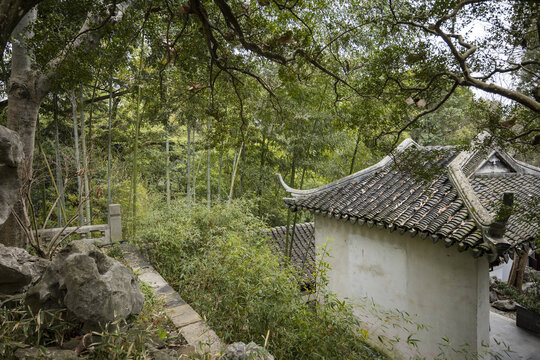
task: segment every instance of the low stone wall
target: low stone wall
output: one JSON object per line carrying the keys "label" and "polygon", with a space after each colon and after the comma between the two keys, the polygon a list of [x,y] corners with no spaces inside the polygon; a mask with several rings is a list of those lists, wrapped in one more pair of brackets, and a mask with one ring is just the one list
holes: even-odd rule
{"label": "low stone wall", "polygon": [[183,299],[139,253],[130,243],[122,243],[121,248],[125,260],[132,269],[139,280],[149,284],[154,290],[155,294],[165,302],[165,306],[168,316],[191,347],[193,352],[202,353],[209,353],[216,356],[224,349],[221,341],[214,331],[208,327],[199,314],[188,304]]}

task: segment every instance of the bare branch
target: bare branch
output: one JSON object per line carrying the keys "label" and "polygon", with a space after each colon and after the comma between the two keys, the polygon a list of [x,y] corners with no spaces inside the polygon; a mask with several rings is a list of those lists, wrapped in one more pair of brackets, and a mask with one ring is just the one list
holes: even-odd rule
{"label": "bare branch", "polygon": [[536,132],[539,132],[540,134],[540,128],[534,128],[532,129],[527,130],[529,131],[524,132],[513,137],[505,140],[507,142],[511,142],[526,136]]}
{"label": "bare branch", "polygon": [[385,132],[379,134],[375,140],[376,144],[379,140],[381,138],[388,135],[396,135],[395,139],[391,147],[393,150],[396,146],[402,133],[415,123],[422,117],[439,109],[451,96],[459,85],[458,82],[454,82],[452,87],[442,100],[438,102],[436,106],[430,109],[424,111],[418,114],[412,119],[406,123],[403,127],[398,130]]}

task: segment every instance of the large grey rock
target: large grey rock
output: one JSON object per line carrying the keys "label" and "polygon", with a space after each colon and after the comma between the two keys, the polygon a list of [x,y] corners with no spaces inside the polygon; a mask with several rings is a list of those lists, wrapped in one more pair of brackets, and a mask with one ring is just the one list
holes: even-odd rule
{"label": "large grey rock", "polygon": [[23,292],[28,285],[36,282],[50,263],[50,262],[44,259],[30,255],[27,251],[21,248],[4,246],[3,244],[0,244],[0,294],[10,295]]}
{"label": "large grey rock", "polygon": [[497,300],[490,305],[499,310],[508,312],[511,311],[515,311],[516,309],[516,303],[512,300]]}
{"label": "large grey rock", "polygon": [[241,342],[236,342],[228,346],[223,354],[225,359],[234,360],[274,360],[274,357],[265,349],[252,342],[246,345],[245,343]]}
{"label": "large grey rock", "polygon": [[19,192],[19,182],[17,168],[22,162],[24,158],[23,146],[17,133],[0,125],[0,226],[6,221],[14,205],[18,198]]}
{"label": "large grey rock", "polygon": [[540,282],[540,271],[534,269],[530,267],[526,267],[525,269],[524,276],[524,281],[527,282]]}
{"label": "large grey rock", "polygon": [[21,163],[24,158],[23,146],[17,133],[5,127],[0,125],[0,163],[3,163],[11,167],[17,167]]}
{"label": "large grey rock", "polygon": [[530,295],[536,294],[536,293],[540,294],[540,281],[536,281],[538,282],[527,282],[522,285],[522,290],[525,294]]}
{"label": "large grey rock", "polygon": [[83,240],[79,240],[71,243],[59,252],[45,272],[39,282],[28,290],[25,301],[35,310],[42,308],[54,308],[60,306],[65,306],[73,316],[82,321],[88,328],[96,328],[120,318],[125,318],[129,315],[138,313],[143,309],[144,297],[131,270],[126,267],[119,262],[105,255],[95,246]]}

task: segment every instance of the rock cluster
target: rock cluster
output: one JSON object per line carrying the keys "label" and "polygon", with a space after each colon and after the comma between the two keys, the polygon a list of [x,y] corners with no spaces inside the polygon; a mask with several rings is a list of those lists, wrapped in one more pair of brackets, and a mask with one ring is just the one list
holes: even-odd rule
{"label": "rock cluster", "polygon": [[30,255],[26,250],[16,247],[10,247],[0,244],[0,294],[5,295],[11,295],[23,292],[30,285],[36,282],[50,262],[44,259]]}
{"label": "rock cluster", "polygon": [[490,305],[499,310],[507,312],[514,311],[516,310],[516,304],[513,300],[509,299],[505,299],[501,300],[496,300]]}
{"label": "rock cluster", "polygon": [[105,255],[95,246],[82,240],[72,242],[58,253],[39,281],[33,286],[29,288],[26,294],[26,303],[33,309],[66,307],[71,315],[84,323],[87,328],[96,328],[120,318],[125,318],[129,315],[138,313],[143,309],[144,297],[131,270],[126,267],[119,262]]}

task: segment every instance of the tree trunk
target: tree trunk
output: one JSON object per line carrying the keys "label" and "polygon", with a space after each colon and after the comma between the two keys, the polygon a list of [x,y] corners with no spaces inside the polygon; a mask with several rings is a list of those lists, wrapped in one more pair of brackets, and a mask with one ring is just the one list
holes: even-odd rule
{"label": "tree trunk", "polygon": [[[41,215],[40,223],[43,225],[47,216],[46,197],[46,177],[43,177],[42,181],[40,181],[40,186],[41,196],[40,203],[32,205],[35,205],[29,210],[34,211],[39,208],[41,211],[40,217]],[[37,126],[36,131],[36,140],[38,144],[38,148],[42,150],[42,139],[40,133],[40,123],[38,118]],[[41,158],[41,156],[37,156],[36,160],[38,172],[45,168],[44,162]],[[30,212],[32,221],[37,221],[37,214]]]}
{"label": "tree trunk", "polygon": [[[20,184],[20,199],[14,206],[13,211],[17,216],[24,227],[30,228],[26,200],[30,190],[30,180],[32,176],[32,164],[34,145],[34,140],[38,113],[42,101],[50,89],[50,80],[55,78],[59,66],[73,50],[85,46],[87,51],[97,46],[103,33],[95,31],[89,31],[94,23],[98,23],[102,20],[96,18],[95,14],[90,14],[79,30],[79,36],[56,55],[48,64],[46,73],[42,73],[32,67],[33,55],[25,40],[34,37],[30,25],[37,17],[37,11],[35,7],[23,17],[13,31],[14,37],[12,44],[11,73],[8,85],[8,117],[7,122],[8,128],[17,132],[22,142],[25,158],[23,165],[18,167],[18,172]],[[25,247],[27,243],[25,232],[18,223],[16,217],[12,213],[3,225],[0,234],[0,243],[16,246]],[[122,11],[115,16],[109,18],[111,23],[116,23],[122,19],[124,12]],[[21,17],[25,12],[17,10]]]}
{"label": "tree trunk", "polygon": [[[291,238],[289,242],[290,244],[288,251],[288,257],[292,259],[292,250],[294,245],[295,239],[296,226],[297,222],[298,215],[298,211],[296,211],[294,215],[291,234]],[[304,179],[305,177],[306,168],[304,165],[302,172],[299,189],[303,188]]]}
{"label": "tree trunk", "polygon": [[139,66],[137,77],[138,85],[136,104],[136,123],[133,154],[133,164],[131,184],[132,199],[131,202],[131,226],[131,236],[136,240],[137,212],[137,196],[138,174],[138,151],[140,130],[142,119],[141,109],[142,89],[142,72],[144,60],[144,32],[141,38]]}
{"label": "tree trunk", "polygon": [[87,99],[87,100],[83,102],[83,106],[89,103],[88,120],[88,136],[90,144],[89,150],[89,154],[92,154],[94,150],[94,146],[93,123],[93,114],[94,106],[96,95],[96,93],[100,71],[99,70],[93,86],[91,99]]}
{"label": "tree trunk", "polygon": [[[291,246],[292,241],[290,236],[289,234],[290,230],[291,212],[290,208],[288,208],[287,213],[287,218],[286,237],[285,246],[286,256],[290,257],[289,254],[289,249]],[[295,185],[295,180],[296,174],[295,176],[296,168],[296,151],[293,150],[292,158],[291,173],[290,185],[293,189]]]}
{"label": "tree trunk", "polygon": [[221,192],[222,176],[223,157],[224,148],[223,147],[223,142],[222,140],[221,148],[219,164],[219,173],[218,186],[218,190],[217,194],[218,202],[220,201]]}
{"label": "tree trunk", "polygon": [[[196,167],[194,172],[192,184],[193,200],[194,204],[196,201],[196,189],[197,179],[199,172],[200,166],[204,155],[204,151],[201,151],[201,153],[197,162],[197,167]],[[195,139],[195,132],[194,134],[194,141]]]}
{"label": "tree trunk", "polygon": [[[80,109],[81,137],[82,162],[82,166],[84,185],[84,196],[86,203],[86,214],[85,223],[90,226],[91,222],[90,194],[88,174],[88,161],[86,143],[85,119],[83,103],[83,88],[81,84],[80,89],[80,100],[79,105]],[[88,232],[87,236],[89,237],[92,235]]]}
{"label": "tree trunk", "polygon": [[59,200],[57,206],[57,226],[60,227],[64,226],[64,220],[62,215],[65,210],[65,201],[62,175],[60,154],[59,141],[58,113],[58,99],[57,94],[54,94],[53,100],[53,104],[54,112],[53,114],[55,126],[55,162],[56,180],[56,184],[59,195]]}
{"label": "tree trunk", "polygon": [[354,151],[352,158],[351,163],[349,174],[350,175],[353,173],[355,162],[359,145],[359,144],[361,137],[361,133],[359,128],[357,138]]}
{"label": "tree trunk", "polygon": [[262,216],[262,200],[263,178],[263,173],[265,164],[266,152],[266,129],[264,129],[262,142],[261,143],[260,159],[259,174],[258,188],[257,192],[258,202],[258,212],[259,216]]}
{"label": "tree trunk", "polygon": [[166,196],[167,206],[170,206],[171,197],[170,180],[170,156],[169,135],[169,115],[167,114],[165,126],[166,138]]}
{"label": "tree trunk", "polygon": [[191,203],[191,125],[189,119],[187,119],[187,173],[187,185],[186,192],[188,203],[189,207]]}
{"label": "tree trunk", "polygon": [[235,155],[235,158],[233,162],[233,170],[231,178],[231,185],[229,193],[228,202],[229,204],[232,200],[232,199],[234,191],[234,185],[237,171],[238,165],[240,158],[242,155],[242,151],[244,146],[244,142],[243,141],[239,150],[237,158]]}
{"label": "tree trunk", "polygon": [[[7,127],[17,132],[23,145],[25,159],[18,169],[18,173],[20,184],[20,198],[12,209],[26,227],[30,228],[30,220],[28,216],[26,196],[29,192],[33,161],[33,154],[38,112],[43,98],[48,91],[48,85],[31,66],[31,60],[32,55],[28,49],[25,39],[33,35],[27,26],[35,19],[37,14],[34,8],[24,17],[14,31],[15,39],[12,44],[12,60],[11,73],[8,86],[8,104]],[[23,230],[18,223],[15,216],[11,214],[2,227],[0,234],[0,243],[11,246],[26,247],[28,240]]]}
{"label": "tree trunk", "polygon": [[512,286],[516,288],[520,291],[522,290],[522,286],[523,282],[524,274],[527,264],[528,259],[528,255],[529,254],[525,253],[520,256],[516,253],[514,256],[513,262],[508,281],[508,285]]}
{"label": "tree trunk", "polygon": [[210,208],[211,204],[211,158],[210,139],[209,141],[210,133],[210,118],[208,118],[207,121],[207,138],[208,136],[207,143],[207,204]]}
{"label": "tree trunk", "polygon": [[244,163],[245,165],[245,160],[246,146],[244,145],[242,154],[239,155],[239,160],[238,158],[239,163],[238,170],[240,173],[240,175],[238,187],[238,191],[237,195],[238,197],[242,197],[243,191],[243,182],[245,173],[244,169],[245,169]]}
{"label": "tree trunk", "polygon": [[135,238],[136,232],[137,201],[138,160],[138,145],[140,132],[141,120],[140,104],[141,100],[141,87],[139,86],[136,105],[136,116],[135,133],[132,157],[132,167],[131,190],[131,218],[132,224],[131,231],[131,235]]}
{"label": "tree trunk", "polygon": [[78,198],[79,220],[79,226],[82,226],[84,222],[84,216],[83,212],[84,210],[83,206],[80,206],[82,201],[82,192],[83,194],[82,185],[81,170],[79,154],[78,126],[77,117],[77,100],[74,91],[72,91],[73,130],[74,134],[74,142],[75,156],[76,168],[78,191]]}
{"label": "tree trunk", "polygon": [[[112,127],[112,74],[109,80],[109,91],[108,114],[108,149],[107,172],[107,204],[110,205],[111,203],[111,198],[112,194],[111,189],[111,173],[112,151],[112,135],[111,131]],[[108,222],[110,219],[110,213],[108,209]],[[108,208],[109,210],[109,205]]]}

